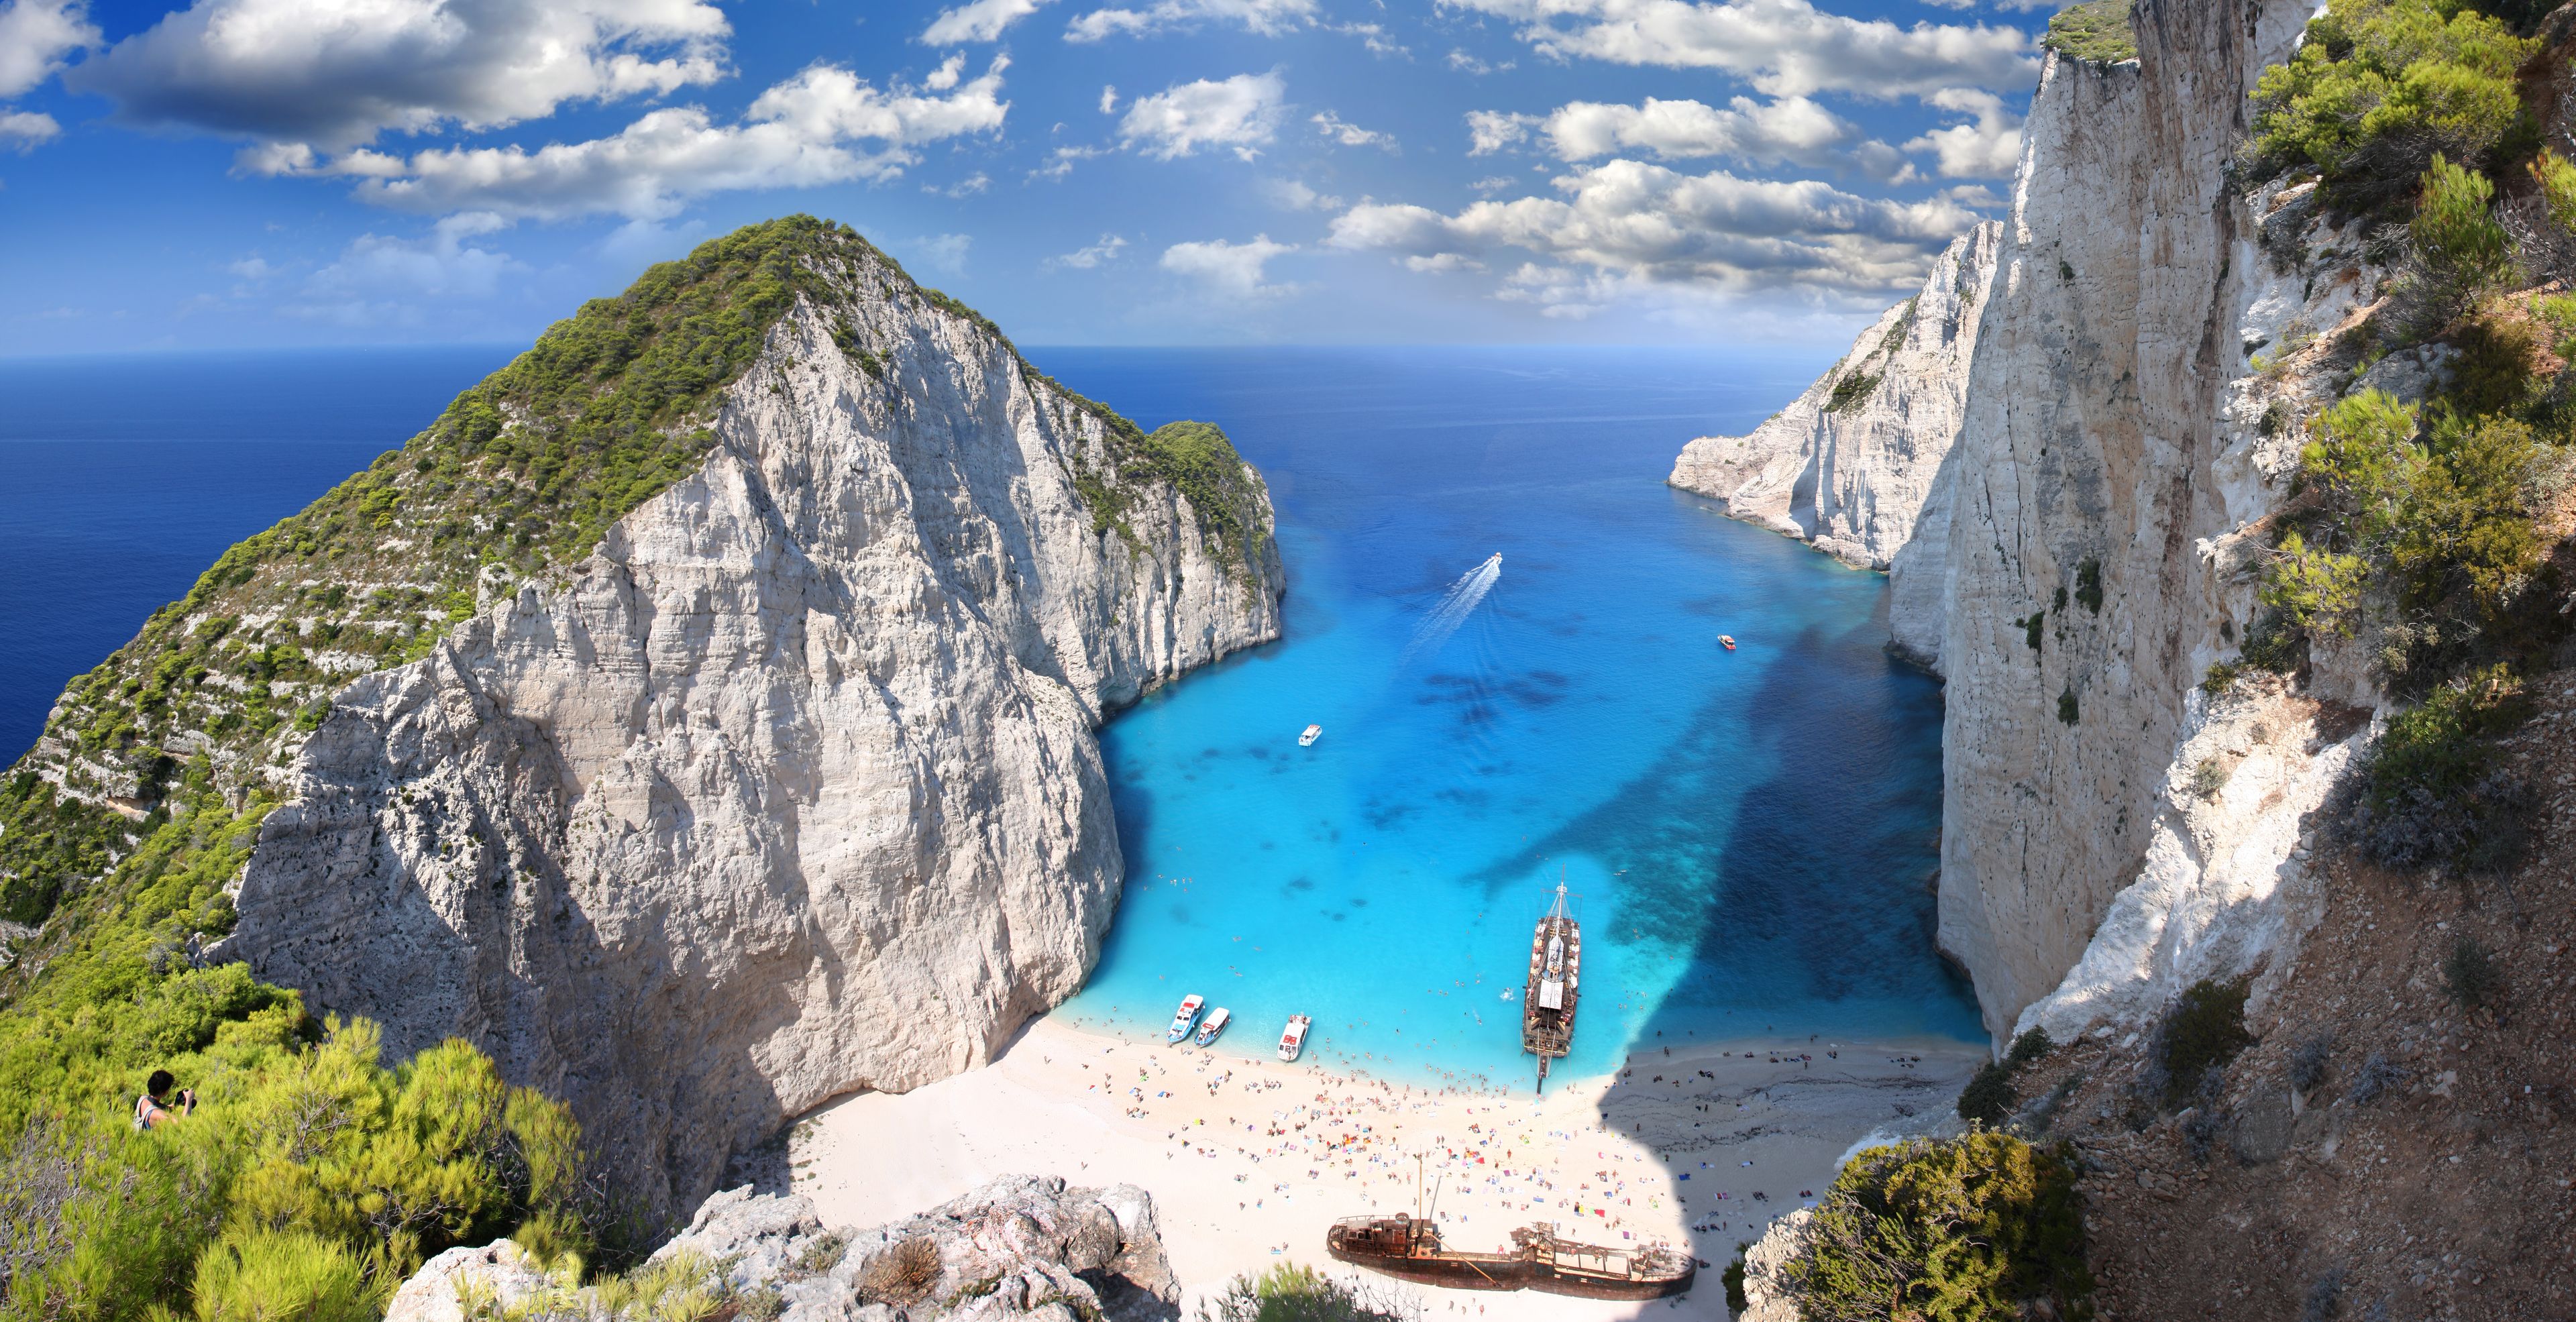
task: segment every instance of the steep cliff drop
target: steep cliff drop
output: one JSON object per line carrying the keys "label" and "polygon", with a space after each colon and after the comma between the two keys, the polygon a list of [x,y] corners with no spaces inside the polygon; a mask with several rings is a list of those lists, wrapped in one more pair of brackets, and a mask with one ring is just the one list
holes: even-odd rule
{"label": "steep cliff drop", "polygon": [[[2247,356],[2279,336],[2326,337],[2354,311],[2363,271],[2278,271],[2261,234],[2276,188],[2251,198],[2229,188],[2227,171],[2260,70],[2289,53],[2310,7],[2288,0],[2141,4],[2134,6],[2137,59],[2103,64],[2052,50],[2029,119],[2008,222],[1967,234],[1937,262],[1923,292],[1890,312],[1801,401],[1747,438],[1693,441],[1671,480],[1722,497],[1735,512],[1891,573],[1893,641],[1946,676],[1940,942],[1971,971],[1990,1030],[2002,1038],[2032,1018],[2067,1036],[2110,1016],[2147,1014],[2193,977],[2240,972],[2281,932],[2278,897],[2297,873],[2298,815],[2315,806],[2352,750],[2344,718],[2215,709],[2197,682],[2253,615],[2253,580],[2241,551],[2246,532],[2283,500],[2296,453],[2257,424],[2279,382],[2258,382]],[[2204,805],[2176,791],[2194,758],[2294,727],[2333,735],[2285,754],[2261,806]],[[1935,313],[1959,338],[1945,341],[1922,324]]]}
{"label": "steep cliff drop", "polygon": [[[1282,580],[1263,483],[1213,427],[1179,423],[1150,434],[1036,373],[988,321],[913,280],[848,229],[798,216],[721,239],[562,324],[415,439],[308,510],[230,552],[190,596],[68,693],[28,764],[65,797],[149,813],[170,778],[203,773],[252,811],[275,799],[237,889],[238,927],[202,959],[241,959],[323,1011],[379,1020],[391,1055],[460,1035],[488,1049],[511,1077],[568,1099],[612,1172],[662,1218],[687,1209],[784,1117],[852,1088],[905,1089],[987,1061],[1020,1022],[1075,991],[1095,960],[1123,873],[1094,726],[1149,687],[1279,633]],[[155,708],[132,703],[136,678],[188,673],[200,675]],[[236,681],[242,654],[265,668]]]}

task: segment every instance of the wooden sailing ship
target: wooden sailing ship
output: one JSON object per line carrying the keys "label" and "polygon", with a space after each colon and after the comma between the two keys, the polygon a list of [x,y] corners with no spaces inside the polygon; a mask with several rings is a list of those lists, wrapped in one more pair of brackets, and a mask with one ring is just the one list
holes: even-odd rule
{"label": "wooden sailing ship", "polygon": [[1567,913],[1566,887],[1560,880],[1554,905],[1534,928],[1528,975],[1523,994],[1522,1034],[1524,1050],[1537,1055],[1537,1086],[1542,1092],[1551,1060],[1568,1055],[1574,1030],[1579,994],[1581,939],[1579,924]]}
{"label": "wooden sailing ship", "polygon": [[1401,1214],[1387,1218],[1351,1217],[1337,1221],[1327,1232],[1327,1251],[1334,1259],[1417,1283],[1451,1288],[1507,1291],[1523,1289],[1604,1300],[1647,1300],[1686,1293],[1694,1284],[1697,1262],[1689,1254],[1659,1245],[1622,1249],[1582,1244],[1558,1237],[1553,1223],[1540,1223],[1512,1231],[1512,1249],[1498,1254],[1450,1250],[1443,1245],[1435,1222]]}

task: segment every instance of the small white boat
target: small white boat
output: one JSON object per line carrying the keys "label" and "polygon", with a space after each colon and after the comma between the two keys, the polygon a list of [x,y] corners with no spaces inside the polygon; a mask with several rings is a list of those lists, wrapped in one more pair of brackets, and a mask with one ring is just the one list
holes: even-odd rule
{"label": "small white boat", "polygon": [[1224,1007],[1217,1007],[1211,1011],[1200,1025],[1195,1038],[1196,1044],[1202,1048],[1210,1046],[1216,1041],[1229,1022],[1230,1012]]}
{"label": "small white boat", "polygon": [[1204,998],[1196,993],[1185,997],[1179,1006],[1167,1034],[1167,1042],[1176,1044],[1188,1037],[1205,1003]]}
{"label": "small white boat", "polygon": [[1289,1017],[1277,1050],[1278,1058],[1285,1062],[1295,1062],[1301,1054],[1304,1041],[1311,1026],[1311,1017],[1304,1014],[1296,1014]]}
{"label": "small white boat", "polygon": [[1310,747],[1320,737],[1322,730],[1320,724],[1310,724],[1303,731],[1298,739],[1299,747]]}

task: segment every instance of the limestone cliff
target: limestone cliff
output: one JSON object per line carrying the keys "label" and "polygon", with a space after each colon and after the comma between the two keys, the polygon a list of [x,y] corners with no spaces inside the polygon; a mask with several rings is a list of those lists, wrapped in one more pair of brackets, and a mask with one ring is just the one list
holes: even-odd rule
{"label": "limestone cliff", "polygon": [[[2299,926],[2302,815],[2317,806],[2362,733],[2346,706],[2376,701],[2367,681],[2323,662],[2307,696],[2210,696],[2198,687],[2210,664],[2231,653],[2254,614],[2253,556],[2296,462],[2295,418],[2333,391],[2313,360],[2376,290],[2356,235],[2327,228],[2298,189],[2236,190],[2229,170],[2259,71],[2291,50],[2310,7],[2295,0],[2140,0],[2133,12],[2138,59],[2104,65],[2052,51],[2029,118],[2008,219],[1991,241],[1993,274],[1969,346],[1902,365],[1909,398],[1959,403],[1871,419],[1873,453],[1941,453],[1935,481],[1914,467],[1856,465],[1847,488],[1802,475],[1852,436],[1826,412],[1843,382],[1879,370],[1882,394],[1901,364],[1867,365],[1868,350],[1906,315],[1900,305],[1804,400],[1743,443],[1693,442],[1674,478],[1856,560],[1866,524],[1830,509],[1870,512],[1911,539],[1884,557],[1893,567],[1896,642],[1936,658],[1947,680],[1939,939],[1972,973],[1991,1032],[2043,1022],[2062,1037],[2103,1019],[2149,1013],[2185,981],[2256,967]],[[1931,621],[1937,649],[1907,636]]]}
{"label": "limestone cliff", "polygon": [[1969,361],[1992,284],[2002,227],[1991,223],[1974,227],[1937,259],[1918,294],[1892,308],[1858,338],[1847,355],[1794,402],[1745,437],[1701,437],[1684,448],[1669,479],[1670,485],[1712,497],[1731,515],[1804,540],[1852,564],[1890,574],[1892,640],[1902,652],[1936,668],[1944,629],[1950,484],[1945,468],[1959,435]]}
{"label": "limestone cliff", "polygon": [[[652,323],[650,299],[592,305],[384,464],[348,519],[328,500],[212,573],[197,594],[73,692],[34,762],[64,793],[152,793],[155,771],[186,750],[254,813],[276,798],[234,897],[239,925],[206,958],[246,960],[262,979],[303,990],[312,1009],[375,1018],[396,1054],[460,1035],[491,1051],[509,1076],[568,1099],[618,1178],[666,1215],[712,1191],[732,1153],[765,1138],[783,1117],[851,1088],[906,1089],[986,1061],[1023,1020],[1076,990],[1096,957],[1123,871],[1094,728],[1107,710],[1186,670],[1277,635],[1282,581],[1261,481],[1211,427],[1145,432],[1037,374],[989,323],[913,281],[848,231],[803,220],[741,257],[752,272],[708,295],[733,258],[716,259],[667,301],[685,316]],[[200,619],[228,619],[172,718],[126,718],[124,742],[96,735],[137,667],[160,673],[206,634]],[[219,685],[248,649],[276,664],[302,638],[289,690],[261,686],[266,726],[242,720]],[[334,679],[319,640],[381,632],[366,611],[426,597],[429,607]],[[605,381],[549,367],[587,335],[626,355]],[[731,313],[734,327],[674,365],[651,338]],[[692,369],[707,387],[672,404],[601,414]],[[614,467],[587,457],[643,437],[653,447]]]}

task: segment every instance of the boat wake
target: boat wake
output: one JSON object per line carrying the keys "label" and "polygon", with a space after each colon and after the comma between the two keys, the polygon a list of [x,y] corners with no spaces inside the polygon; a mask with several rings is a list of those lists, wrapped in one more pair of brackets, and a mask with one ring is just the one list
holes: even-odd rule
{"label": "boat wake", "polygon": [[1408,665],[1418,656],[1436,650],[1460,628],[1498,581],[1501,571],[1502,554],[1498,552],[1454,582],[1414,632],[1399,658],[1398,670]]}

